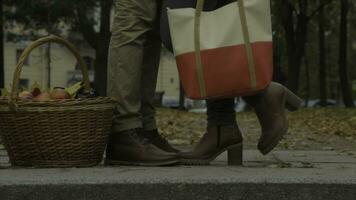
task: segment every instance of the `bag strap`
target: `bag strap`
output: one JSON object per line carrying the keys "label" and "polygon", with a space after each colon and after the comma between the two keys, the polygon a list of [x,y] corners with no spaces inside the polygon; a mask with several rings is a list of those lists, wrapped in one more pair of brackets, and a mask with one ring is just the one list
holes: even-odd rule
{"label": "bag strap", "polygon": [[194,37],[195,52],[196,68],[198,81],[200,92],[201,97],[206,97],[206,89],[204,77],[204,68],[202,64],[201,56],[200,41],[200,31],[201,13],[202,13],[205,2],[205,0],[197,0],[196,10],[195,14],[195,18]]}
{"label": "bag strap", "polygon": [[244,0],[238,0],[238,3],[240,18],[245,46],[247,56],[248,66],[249,67],[250,83],[252,88],[256,88],[257,86],[257,81],[255,69],[255,65],[253,56],[253,52],[250,39],[248,26],[247,23],[246,15],[245,11]]}
{"label": "bag strap", "polygon": [[[206,97],[206,89],[204,77],[204,67],[202,63],[201,57],[200,36],[200,31],[201,13],[203,12],[203,8],[206,0],[197,0],[196,10],[195,14],[194,35],[195,56],[196,64],[196,69],[198,81],[201,97]],[[248,29],[246,15],[245,11],[244,0],[238,0],[237,2],[240,15],[240,19],[242,27],[242,30],[244,41],[247,56],[249,71],[250,79],[250,83],[252,88],[257,88],[257,82],[255,70],[255,65],[253,57],[253,53],[249,35],[249,31]]]}

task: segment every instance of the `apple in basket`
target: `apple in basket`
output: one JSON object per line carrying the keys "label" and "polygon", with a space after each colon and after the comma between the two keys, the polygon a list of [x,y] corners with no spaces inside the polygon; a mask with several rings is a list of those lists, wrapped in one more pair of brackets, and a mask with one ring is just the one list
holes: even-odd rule
{"label": "apple in basket", "polygon": [[34,98],[31,92],[27,91],[21,91],[23,92],[19,93],[18,97],[22,100],[25,101],[29,101],[33,99]]}
{"label": "apple in basket", "polygon": [[34,101],[39,102],[50,101],[51,99],[50,94],[48,92],[44,92],[40,94],[33,99]]}
{"label": "apple in basket", "polygon": [[66,90],[64,88],[60,87],[55,87],[51,93],[50,96],[51,99],[58,99],[56,100],[65,99],[69,99],[70,97],[70,96]]}
{"label": "apple in basket", "polygon": [[34,88],[32,92],[33,97],[36,97],[41,94],[41,90],[38,88]]}

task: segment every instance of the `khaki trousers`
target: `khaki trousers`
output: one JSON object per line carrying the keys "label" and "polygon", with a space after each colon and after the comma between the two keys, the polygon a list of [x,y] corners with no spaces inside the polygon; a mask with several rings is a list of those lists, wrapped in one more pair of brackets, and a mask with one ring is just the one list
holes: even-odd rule
{"label": "khaki trousers", "polygon": [[113,125],[113,131],[118,132],[138,128],[143,128],[146,130],[151,130],[156,129],[155,114],[155,110],[153,103],[155,93],[160,56],[161,44],[159,33],[159,18],[160,2],[157,0],[115,0],[115,6],[116,12],[112,29],[112,36],[109,48],[108,65],[108,96],[117,100],[118,102],[114,110]]}

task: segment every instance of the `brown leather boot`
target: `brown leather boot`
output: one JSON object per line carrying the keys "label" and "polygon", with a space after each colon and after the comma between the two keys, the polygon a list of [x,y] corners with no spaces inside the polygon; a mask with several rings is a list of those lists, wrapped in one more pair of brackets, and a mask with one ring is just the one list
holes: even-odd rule
{"label": "brown leather boot", "polygon": [[149,130],[151,131],[140,130],[145,138],[149,139],[151,143],[158,147],[159,148],[167,152],[178,153],[179,151],[171,146],[166,139],[161,136],[158,131],[159,130]]}
{"label": "brown leather boot", "polygon": [[249,97],[245,97],[243,98],[249,105],[253,107],[257,116],[262,129],[262,134],[258,144],[258,148],[262,154],[266,155],[276,147],[279,142],[288,131],[288,123],[285,111],[285,107],[291,111],[295,111],[300,107],[302,103],[302,99],[301,99],[285,87],[278,83],[272,82],[266,89],[263,94]]}
{"label": "brown leather boot", "polygon": [[200,165],[204,165],[208,164],[218,156],[225,151],[230,151],[229,154],[233,155],[233,154],[237,156],[238,154],[242,153],[242,136],[240,131],[236,124],[229,126],[223,126],[209,127],[206,133],[192,151],[188,152],[182,152],[179,154],[181,158],[181,162],[184,164]]}
{"label": "brown leather boot", "polygon": [[161,166],[177,164],[180,161],[176,153],[172,153],[166,152],[160,149],[151,143],[145,138],[135,130],[130,130],[120,133],[112,134],[109,141],[106,151],[106,157],[105,164],[110,165],[129,165],[152,166]]}

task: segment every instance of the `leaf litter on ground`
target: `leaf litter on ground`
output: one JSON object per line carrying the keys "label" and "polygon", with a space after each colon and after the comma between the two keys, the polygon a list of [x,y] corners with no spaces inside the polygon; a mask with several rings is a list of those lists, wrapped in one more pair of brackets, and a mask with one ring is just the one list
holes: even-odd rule
{"label": "leaf litter on ground", "polygon": [[[288,112],[289,130],[287,134],[277,147],[280,149],[303,150],[314,150],[333,149],[341,151],[356,151],[356,109],[334,108],[321,108],[319,109],[302,109],[296,112]],[[192,145],[197,143],[206,130],[206,114],[202,113],[195,113],[163,108],[157,110],[157,124],[162,135],[175,145]],[[260,126],[256,116],[253,111],[237,113],[237,121],[244,137],[244,146],[247,148],[255,148],[260,136]]]}

